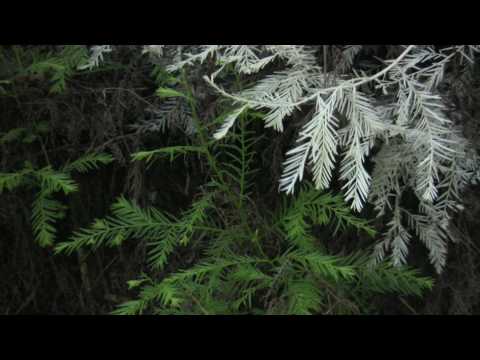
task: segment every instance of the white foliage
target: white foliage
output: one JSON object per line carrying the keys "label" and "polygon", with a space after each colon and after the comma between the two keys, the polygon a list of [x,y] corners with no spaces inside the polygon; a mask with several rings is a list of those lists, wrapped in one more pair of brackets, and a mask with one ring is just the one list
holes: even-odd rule
{"label": "white foliage", "polygon": [[234,111],[229,115],[228,115],[223,124],[217,131],[214,135],[215,140],[219,140],[225,137],[228,132],[233,126],[238,117],[247,109],[247,106],[244,106]]}
{"label": "white foliage", "polygon": [[392,258],[394,265],[401,266],[407,264],[408,246],[411,239],[411,235],[406,228],[402,225],[401,217],[400,208],[396,208],[391,221],[387,224],[389,228],[385,238],[388,238],[392,248]]}
{"label": "white foliage", "polygon": [[338,121],[334,115],[334,112],[337,101],[337,92],[334,92],[325,102],[320,96],[317,98],[315,116],[301,129],[299,138],[297,141],[300,145],[286,153],[287,159],[284,164],[284,171],[280,181],[280,190],[289,194],[294,192],[296,183],[302,180],[306,163],[309,158],[313,167],[314,181],[317,189],[328,189],[332,176],[332,172],[335,166],[335,157],[337,153],[337,143],[338,141],[336,131]]}
{"label": "white foliage", "polygon": [[143,53],[151,53],[155,55],[160,57],[163,56],[164,52],[163,50],[164,50],[165,45],[144,45],[143,49]]}
{"label": "white foliage", "polygon": [[346,201],[352,201],[352,206],[356,211],[361,211],[365,203],[369,193],[371,178],[364,166],[365,159],[369,154],[371,148],[374,144],[375,137],[383,131],[384,127],[380,120],[376,109],[373,105],[370,99],[355,88],[351,88],[343,91],[343,95],[339,109],[350,122],[348,126],[344,129],[342,136],[342,145],[347,148],[341,166],[341,179],[347,182],[343,187],[346,191],[345,197]]}
{"label": "white foliage", "polygon": [[363,48],[363,45],[348,45],[343,49],[342,54],[343,56],[338,66],[338,72],[343,73],[351,69],[353,65],[355,58],[360,52]]}
{"label": "white foliage", "polygon": [[239,96],[257,103],[262,102],[262,106],[255,106],[270,109],[265,119],[265,125],[268,129],[271,127],[278,131],[282,132],[284,128],[283,123],[284,119],[291,115],[297,108],[291,104],[301,100],[304,95],[311,92],[311,89],[321,81],[316,73],[304,69],[292,68],[269,75],[262,79],[252,88],[242,91]]}
{"label": "white foliage", "polygon": [[195,64],[197,62],[202,63],[208,58],[216,53],[223,46],[219,45],[205,45],[201,47],[201,51],[196,54],[186,53],[186,59],[178,61],[171,65],[167,67],[167,70],[171,72],[177,71],[181,69],[186,66]]}
{"label": "white foliage", "polygon": [[442,112],[444,106],[440,103],[441,99],[437,96],[428,94],[426,91],[418,91],[412,88],[413,98],[413,112],[412,117],[418,115],[418,119],[416,123],[416,129],[419,133],[416,136],[416,140],[413,146],[419,155],[421,153],[417,168],[417,190],[426,201],[434,202],[438,195],[438,191],[436,185],[439,180],[439,166],[440,162],[450,162],[454,159],[455,153],[455,143],[449,140],[451,122]]}
{"label": "white foliage", "polygon": [[97,46],[92,46],[91,50],[90,48],[91,53],[89,61],[84,65],[78,67],[79,70],[91,70],[96,67],[98,67],[101,61],[103,61],[103,55],[112,51],[112,49],[110,45],[95,45]]}

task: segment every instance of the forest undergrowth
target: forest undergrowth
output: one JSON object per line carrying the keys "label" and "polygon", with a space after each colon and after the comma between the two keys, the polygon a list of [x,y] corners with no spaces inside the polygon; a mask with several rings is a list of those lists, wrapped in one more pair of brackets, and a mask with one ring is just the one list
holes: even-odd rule
{"label": "forest undergrowth", "polygon": [[478,313],[480,284],[478,228],[478,102],[480,98],[477,46],[396,46],[326,45],[312,46],[282,45],[260,46],[61,45],[9,46],[0,46],[0,227],[2,235],[0,243],[0,314],[180,314],[184,315],[245,314],[271,315],[466,314]]}

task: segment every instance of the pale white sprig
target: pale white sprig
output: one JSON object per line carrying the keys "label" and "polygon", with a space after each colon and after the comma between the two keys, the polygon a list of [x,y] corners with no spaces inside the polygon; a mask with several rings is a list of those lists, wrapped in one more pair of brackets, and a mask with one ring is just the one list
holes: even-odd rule
{"label": "pale white sprig", "polygon": [[223,124],[217,131],[214,135],[215,140],[219,140],[225,137],[230,129],[234,126],[235,122],[237,119],[248,107],[246,105],[237,109],[227,116],[227,118],[225,119]]}
{"label": "pale white sprig", "polygon": [[95,45],[97,46],[92,46],[91,50],[90,48],[91,53],[90,57],[87,63],[78,67],[78,70],[91,70],[94,68],[99,66],[100,62],[104,61],[103,60],[103,57],[105,53],[109,53],[113,50],[112,49],[111,45]]}

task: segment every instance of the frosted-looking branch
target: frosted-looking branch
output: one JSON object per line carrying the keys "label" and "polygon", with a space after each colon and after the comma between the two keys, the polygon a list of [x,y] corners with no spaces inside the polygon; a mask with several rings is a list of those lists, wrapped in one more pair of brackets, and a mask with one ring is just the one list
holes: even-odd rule
{"label": "frosted-looking branch", "polygon": [[[409,45],[405,51],[388,66],[384,69],[371,77],[360,79],[354,79],[344,82],[338,86],[330,87],[321,89],[309,96],[299,101],[291,103],[285,102],[281,104],[276,104],[276,106],[297,107],[317,99],[321,95],[327,94],[338,89],[339,87],[346,88],[348,87],[355,88],[377,79],[385,75],[393,68],[406,56],[415,48],[415,45]],[[205,81],[221,94],[237,102],[249,104],[249,105],[259,107],[271,107],[271,103],[257,101],[230,94],[215,84],[213,77],[204,76]]]}

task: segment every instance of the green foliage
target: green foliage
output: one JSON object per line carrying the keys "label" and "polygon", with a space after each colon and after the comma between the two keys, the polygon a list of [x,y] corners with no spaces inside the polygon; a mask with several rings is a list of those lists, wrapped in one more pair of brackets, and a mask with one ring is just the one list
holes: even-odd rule
{"label": "green foliage", "polygon": [[62,191],[66,195],[67,195],[78,190],[78,186],[75,181],[71,178],[70,174],[53,170],[50,166],[48,166],[37,171],[33,172],[39,183],[42,190],[49,194]]}
{"label": "green foliage", "polygon": [[248,130],[245,125],[246,117],[249,115],[245,112],[239,116],[239,128],[237,133],[233,133],[228,136],[228,142],[223,142],[216,144],[215,151],[225,156],[220,162],[220,168],[219,173],[229,187],[237,190],[238,202],[238,207],[241,207],[244,200],[251,195],[250,192],[256,170],[252,168],[255,156],[255,145],[263,138],[253,136],[253,132]]}
{"label": "green foliage", "polygon": [[63,170],[67,172],[71,172],[75,171],[81,173],[86,173],[90,171],[99,169],[101,165],[108,165],[113,161],[113,157],[109,154],[103,153],[94,154],[96,153],[90,153],[92,154],[87,154],[83,156],[75,161],[65,166]]}
{"label": "green foliage", "polygon": [[358,256],[353,265],[358,269],[357,274],[358,284],[356,289],[363,291],[366,289],[380,294],[391,293],[397,293],[403,295],[408,295],[412,294],[420,297],[425,290],[430,290],[433,284],[431,279],[420,275],[419,271],[414,269],[408,268],[396,267],[390,262],[385,262],[378,264],[373,268],[368,264],[369,258],[365,256]]}
{"label": "green foliage", "polygon": [[51,81],[50,92],[54,94],[64,92],[67,86],[67,82],[76,72],[78,68],[86,63],[88,59],[88,53],[86,47],[82,45],[66,45],[59,54],[47,54],[47,55],[35,60],[26,70],[27,74],[41,75],[50,78]]}
{"label": "green foliage", "polygon": [[167,72],[163,66],[156,65],[153,70],[151,74],[152,76],[155,80],[156,84],[163,87],[164,86],[172,86],[176,85],[179,81],[176,77],[171,74],[172,73]]}
{"label": "green foliage", "polygon": [[0,143],[3,144],[11,143],[20,139],[26,134],[28,130],[25,128],[14,128],[7,132],[2,135],[0,139]]}
{"label": "green foliage", "polygon": [[0,194],[2,194],[5,190],[9,191],[13,190],[21,185],[23,180],[24,172],[20,172],[16,173],[0,173]]}
{"label": "green foliage", "polygon": [[32,143],[40,138],[49,131],[49,127],[47,122],[43,121],[33,124],[33,128],[26,128],[22,127],[14,128],[8,131],[0,136],[0,144],[4,144],[4,145],[16,142],[21,142],[24,144],[28,144]]}
{"label": "green foliage", "polygon": [[36,170],[27,164],[24,169],[14,173],[0,173],[0,195],[6,190],[12,191],[22,186],[36,189],[36,193],[35,198],[32,204],[32,214],[31,218],[34,237],[38,244],[42,247],[47,247],[51,246],[55,243],[56,233],[55,223],[66,216],[67,207],[58,200],[54,198],[55,194],[60,192],[66,195],[78,191],[78,185],[75,180],[71,177],[70,172],[74,171],[83,172],[98,168],[99,164],[107,164],[113,160],[111,156],[106,154],[88,154],[83,157],[66,166],[62,171],[58,171],[49,166]]}
{"label": "green foliage", "polygon": [[178,156],[193,153],[201,154],[205,153],[205,149],[203,147],[195,146],[174,146],[148,151],[143,151],[132,154],[132,160],[137,161],[145,161],[148,163],[155,159],[154,158],[167,156],[171,161],[175,160]]}
{"label": "green foliage", "polygon": [[112,206],[112,216],[102,219],[95,220],[91,227],[77,231],[73,234],[71,242],[59,244],[56,249],[57,252],[63,251],[67,253],[71,253],[87,245],[91,245],[97,248],[102,245],[117,246],[125,239],[130,237],[139,238],[161,238],[167,234],[166,230],[171,222],[169,218],[161,213],[153,209],[142,210],[124,198],[120,198]]}
{"label": "green foliage", "polygon": [[312,277],[308,277],[308,278],[296,280],[290,283],[287,291],[289,299],[291,299],[288,305],[288,313],[296,315],[309,315],[321,306],[322,302],[322,295],[318,286]]}
{"label": "green foliage", "polygon": [[[312,185],[306,184],[294,198],[283,197],[283,205],[277,211],[261,212],[253,200],[252,185],[255,172],[257,138],[248,128],[255,117],[247,111],[238,114],[238,118],[225,138],[219,142],[209,141],[206,126],[201,126],[192,101],[194,120],[199,130],[194,145],[172,147],[136,153],[132,159],[150,161],[159,155],[168,155],[171,162],[180,155],[201,153],[210,167],[210,177],[194,199],[190,208],[176,216],[154,208],[143,209],[121,196],[112,207],[110,216],[97,220],[89,227],[75,232],[69,241],[56,245],[56,252],[69,254],[84,247],[119,246],[129,238],[147,242],[149,273],[127,283],[132,291],[138,291],[137,298],[120,305],[113,313],[126,315],[141,314],[296,314],[359,313],[367,307],[372,296],[379,293],[395,293],[420,295],[432,286],[432,282],[405,268],[395,268],[385,262],[373,268],[364,253],[354,256],[328,254],[314,234],[314,227],[333,227],[332,233],[354,231],[374,237],[375,232],[365,220],[354,216],[341,197],[317,191]],[[195,265],[176,264],[179,252],[195,254]]]}
{"label": "green foliage", "polygon": [[334,237],[339,230],[345,231],[348,227],[353,228],[366,233],[370,236],[375,236],[376,232],[373,228],[369,226],[367,221],[354,216],[349,208],[345,203],[340,195],[334,195],[317,191],[312,185],[307,183],[302,188],[297,196],[290,206],[285,205],[280,215],[279,224],[287,234],[289,239],[296,245],[307,249],[312,247],[312,239],[308,234],[312,224],[323,225],[335,225],[333,233]]}
{"label": "green foliage", "polygon": [[177,91],[170,88],[160,88],[156,91],[157,96],[158,96],[161,98],[184,97],[185,97],[185,94],[182,93]]}
{"label": "green foliage", "polygon": [[5,80],[0,80],[0,95],[7,95],[9,91],[5,90],[4,86],[6,85],[10,85],[11,83],[11,81]]}
{"label": "green foliage", "polygon": [[[116,314],[300,314],[431,313],[475,313],[479,297],[478,256],[470,229],[478,224],[475,189],[465,185],[480,182],[477,139],[479,87],[478,46],[368,45],[145,45],[108,45],[0,45],[1,159],[0,180],[1,274],[0,313],[104,313],[119,303]],[[429,259],[440,274],[432,296],[416,300],[431,288],[432,280],[405,266],[410,261],[430,274]],[[97,173],[86,175],[113,162],[111,155],[91,153],[77,159],[87,149],[106,149],[120,161]],[[71,259],[50,259],[52,251],[39,251],[38,245],[75,256]],[[428,258],[418,246],[408,249],[418,240],[429,250]],[[374,222],[366,221],[375,213],[380,216]],[[354,217],[350,208],[364,211]]]}
{"label": "green foliage", "polygon": [[37,194],[32,206],[32,222],[33,232],[36,240],[41,247],[49,247],[54,244],[56,235],[55,222],[64,218],[65,216],[66,207],[58,201],[51,198],[51,193],[47,190],[42,189]]}
{"label": "green foliage", "polygon": [[[370,226],[366,220],[357,217],[353,215],[343,199],[341,195],[333,195],[317,191],[312,184],[306,183],[300,191],[294,203],[286,211],[282,220],[286,228],[292,231],[302,231],[298,229],[303,226],[303,220],[306,216],[310,221],[321,225],[325,225],[334,222],[335,226],[334,234],[340,230],[345,230],[348,226],[364,232],[371,236],[376,236],[375,230]],[[300,213],[304,217],[299,218]],[[290,236],[295,237],[293,233]]]}
{"label": "green foliage", "polygon": [[161,269],[166,265],[168,256],[172,253],[176,245],[187,245],[193,233],[197,228],[197,224],[206,221],[206,212],[211,205],[210,197],[205,197],[194,203],[191,209],[185,212],[181,218],[177,219],[172,215],[163,213],[154,208],[143,210],[123,197],[118,199],[116,203],[112,205],[112,216],[102,219],[97,219],[89,228],[78,231],[73,234],[70,242],[62,243],[57,246],[56,251],[70,254],[87,245],[91,245],[95,249],[103,245],[112,246],[119,246],[125,239],[132,238],[148,240],[150,261],[153,268]]}

